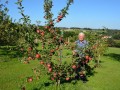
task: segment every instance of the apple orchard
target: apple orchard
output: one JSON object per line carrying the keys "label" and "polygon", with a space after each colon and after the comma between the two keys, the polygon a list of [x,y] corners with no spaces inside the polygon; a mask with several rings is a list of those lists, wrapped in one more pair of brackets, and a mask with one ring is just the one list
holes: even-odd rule
{"label": "apple orchard", "polygon": [[[47,72],[46,73],[49,77],[50,80],[54,82],[57,86],[65,82],[70,82],[74,80],[78,80],[87,81],[87,76],[91,75],[91,73],[93,73],[95,67],[99,66],[99,63],[100,57],[104,52],[105,51],[107,46],[106,42],[107,40],[103,38],[102,39],[103,35],[101,34],[97,34],[96,32],[88,31],[90,32],[85,32],[87,41],[90,42],[88,46],[84,48],[77,48],[75,44],[73,43],[76,41],[72,42],[68,41],[68,39],[64,37],[64,30],[60,30],[59,28],[55,27],[55,25],[63,20],[67,16],[69,9],[70,5],[73,4],[73,0],[67,0],[66,6],[61,10],[56,18],[53,18],[53,14],[51,10],[53,5],[53,4],[52,0],[44,0],[44,11],[45,15],[43,17],[46,21],[45,25],[41,27],[38,21],[37,25],[33,25],[32,26],[31,21],[29,16],[24,14],[24,8],[22,4],[23,0],[18,0],[16,3],[18,6],[19,11],[22,16],[22,18],[20,18],[20,22],[18,22],[16,26],[13,27],[13,29],[16,29],[19,34],[19,38],[17,46],[18,52],[19,50],[19,55],[23,57],[19,58],[22,63],[28,64],[33,60],[39,60],[39,65],[43,68],[35,68],[33,69],[33,73],[35,74],[37,79],[42,79],[39,76],[41,72],[39,71],[43,70]],[[81,58],[81,56],[74,55],[73,56],[72,51],[76,49],[77,49],[81,52],[77,52],[80,54],[84,54]],[[27,76],[27,82],[31,82],[34,80],[32,76],[31,77]]]}

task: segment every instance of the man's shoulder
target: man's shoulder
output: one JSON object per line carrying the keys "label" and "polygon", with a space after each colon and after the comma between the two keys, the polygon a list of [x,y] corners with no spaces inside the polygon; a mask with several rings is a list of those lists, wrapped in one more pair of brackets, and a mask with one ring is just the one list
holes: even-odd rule
{"label": "man's shoulder", "polygon": [[88,43],[88,41],[86,40],[83,41],[86,43]]}
{"label": "man's shoulder", "polygon": [[86,44],[88,44],[90,43],[86,40],[84,40],[85,45]]}

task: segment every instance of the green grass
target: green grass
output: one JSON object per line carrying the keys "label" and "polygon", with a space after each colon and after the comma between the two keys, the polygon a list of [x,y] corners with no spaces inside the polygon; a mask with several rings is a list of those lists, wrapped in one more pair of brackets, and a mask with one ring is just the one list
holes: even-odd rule
{"label": "green grass", "polygon": [[[39,66],[39,62],[37,61],[31,61],[31,63],[29,64],[25,64],[21,63],[18,59],[13,57],[9,57],[8,53],[5,55],[6,54],[3,49],[2,51],[0,48],[0,90],[20,90],[20,85],[24,84],[26,86],[26,90],[55,90],[56,88],[54,84],[50,84],[45,82],[51,82],[47,79],[49,78],[43,73],[40,78],[39,80],[36,80],[35,76],[33,82],[28,83],[27,81],[26,83],[26,77],[30,76],[34,76],[33,71],[32,73],[32,68],[37,68],[35,67]],[[70,83],[65,83],[60,86],[61,90],[120,90],[120,48],[109,48],[106,54],[102,57],[101,58],[101,65],[100,67],[95,69],[95,73],[94,76],[87,77],[89,81],[86,83],[81,82],[83,81],[77,81],[77,83],[76,84]],[[9,54],[14,54],[14,52],[10,53]],[[5,61],[2,59],[6,59]],[[41,72],[43,72],[42,70]],[[38,88],[40,89],[37,89]]]}

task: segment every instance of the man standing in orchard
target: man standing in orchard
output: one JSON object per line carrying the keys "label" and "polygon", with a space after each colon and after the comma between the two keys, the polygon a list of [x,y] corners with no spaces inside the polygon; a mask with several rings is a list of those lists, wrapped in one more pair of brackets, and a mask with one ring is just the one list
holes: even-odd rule
{"label": "man standing in orchard", "polygon": [[[85,39],[85,34],[83,33],[79,33],[78,38],[79,39],[75,42],[76,46],[76,50],[73,51],[73,55],[77,57],[81,57],[79,58],[84,59],[85,55],[84,53],[84,49],[87,48],[88,44],[88,43]],[[85,82],[87,81],[86,75],[84,74],[83,74],[81,76],[80,74],[81,81],[82,79],[84,83]],[[79,76],[78,74],[76,78],[79,78]]]}

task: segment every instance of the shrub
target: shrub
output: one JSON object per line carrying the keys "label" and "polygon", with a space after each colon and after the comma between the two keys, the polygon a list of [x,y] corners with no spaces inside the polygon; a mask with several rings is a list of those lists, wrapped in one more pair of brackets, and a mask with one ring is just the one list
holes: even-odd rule
{"label": "shrub", "polygon": [[120,40],[114,40],[114,47],[116,47],[120,48]]}

